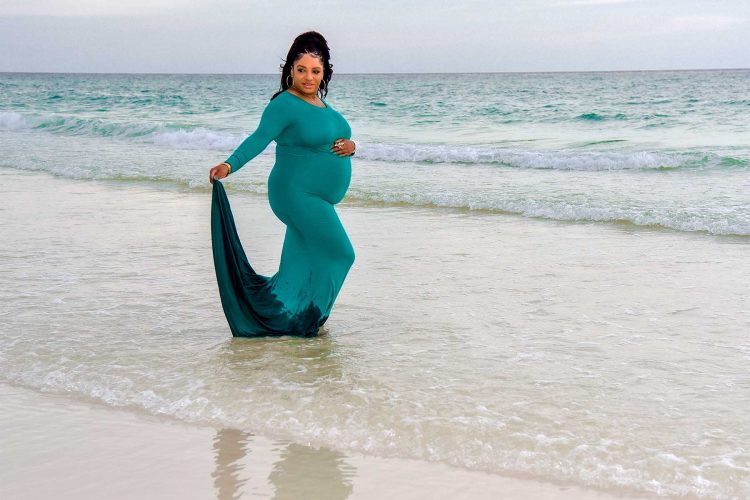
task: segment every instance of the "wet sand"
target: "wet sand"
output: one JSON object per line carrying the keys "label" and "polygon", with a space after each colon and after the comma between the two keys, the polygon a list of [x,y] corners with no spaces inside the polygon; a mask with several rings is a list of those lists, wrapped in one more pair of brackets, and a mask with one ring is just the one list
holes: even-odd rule
{"label": "wet sand", "polygon": [[264,498],[287,499],[480,499],[612,499],[624,497],[577,487],[475,472],[422,461],[370,457],[264,438],[234,429],[195,425],[130,410],[115,409],[85,401],[75,396],[51,395],[0,383],[0,398],[4,406],[0,422],[0,497],[7,499],[79,499],[90,498],[127,499],[207,499]]}

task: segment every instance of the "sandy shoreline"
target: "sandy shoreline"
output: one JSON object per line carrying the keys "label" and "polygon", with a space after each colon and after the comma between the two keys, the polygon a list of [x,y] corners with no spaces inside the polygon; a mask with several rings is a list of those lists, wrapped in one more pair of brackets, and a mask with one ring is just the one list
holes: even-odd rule
{"label": "sandy shoreline", "polygon": [[520,498],[553,499],[561,498],[596,499],[633,498],[570,486],[475,472],[433,463],[341,453],[337,451],[270,439],[236,430],[194,425],[134,411],[111,408],[69,396],[45,394],[25,388],[0,383],[0,395],[4,408],[0,424],[0,497],[10,499],[152,498],[165,499],[210,498],[365,499],[391,498],[406,499],[511,499]]}

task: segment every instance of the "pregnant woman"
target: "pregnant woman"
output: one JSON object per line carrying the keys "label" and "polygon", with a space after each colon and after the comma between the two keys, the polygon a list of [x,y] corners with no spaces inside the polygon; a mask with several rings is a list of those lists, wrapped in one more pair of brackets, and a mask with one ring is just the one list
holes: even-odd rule
{"label": "pregnant woman", "polygon": [[[328,44],[318,32],[306,32],[295,39],[282,66],[281,88],[271,99],[264,110],[258,127],[224,162],[210,169],[209,177],[213,187],[212,216],[212,239],[214,263],[222,305],[233,336],[249,337],[277,335],[315,336],[328,317],[345,278],[354,260],[354,250],[333,206],[345,196],[351,177],[351,160],[355,147],[348,122],[324,100],[332,74]],[[271,141],[276,141],[276,161],[268,179],[268,197],[272,210],[287,227],[278,272],[270,277],[258,275],[248,262],[239,240],[226,194],[221,182],[213,182],[235,172],[265,149]]]}

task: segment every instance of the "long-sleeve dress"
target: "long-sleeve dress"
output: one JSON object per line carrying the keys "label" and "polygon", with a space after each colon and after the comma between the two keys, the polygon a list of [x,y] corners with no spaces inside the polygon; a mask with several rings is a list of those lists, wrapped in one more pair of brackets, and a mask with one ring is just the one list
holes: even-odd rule
{"label": "long-sleeve dress", "polygon": [[269,102],[264,110],[258,128],[225,160],[231,165],[233,176],[245,164],[264,150],[273,139],[276,143],[276,161],[268,179],[268,198],[273,212],[287,226],[278,271],[272,277],[262,276],[254,271],[247,259],[237,234],[230,206],[222,183],[215,179],[213,183],[211,226],[214,263],[222,305],[233,336],[249,337],[278,335],[315,336],[328,317],[345,278],[355,258],[351,243],[333,207],[342,200],[349,186],[351,177],[351,159],[333,154],[330,149],[336,138],[351,138],[351,129],[345,118],[324,101],[325,107],[318,107],[284,90]]}

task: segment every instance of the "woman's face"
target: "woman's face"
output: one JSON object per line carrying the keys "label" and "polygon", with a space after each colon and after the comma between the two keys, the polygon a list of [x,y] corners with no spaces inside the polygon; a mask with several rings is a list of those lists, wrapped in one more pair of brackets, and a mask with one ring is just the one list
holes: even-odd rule
{"label": "woman's face", "polygon": [[321,61],[318,57],[305,53],[298,60],[294,62],[292,68],[293,88],[300,93],[310,97],[314,97],[319,87],[320,83],[323,78],[323,66]]}

